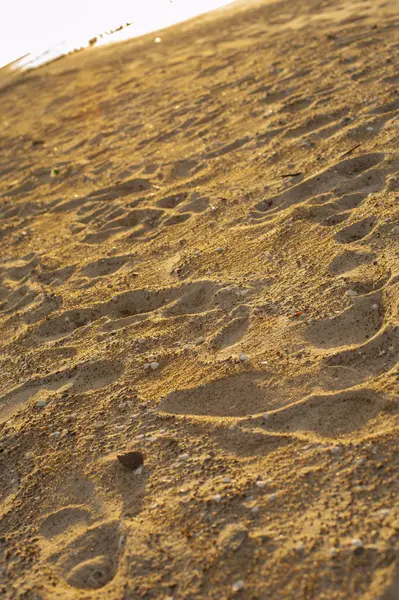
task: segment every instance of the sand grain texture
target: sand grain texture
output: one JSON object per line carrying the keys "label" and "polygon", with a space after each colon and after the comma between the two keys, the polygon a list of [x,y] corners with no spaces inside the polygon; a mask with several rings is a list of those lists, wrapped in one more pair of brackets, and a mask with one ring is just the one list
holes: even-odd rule
{"label": "sand grain texture", "polygon": [[[398,538],[399,306],[398,2],[392,1],[299,0],[239,5],[162,31],[162,43],[154,44],[155,35],[66,57],[0,84],[0,399],[0,596],[5,599],[110,600],[156,599],[391,600],[399,598]],[[135,472],[121,465],[116,456],[136,451],[145,455],[144,466]]]}

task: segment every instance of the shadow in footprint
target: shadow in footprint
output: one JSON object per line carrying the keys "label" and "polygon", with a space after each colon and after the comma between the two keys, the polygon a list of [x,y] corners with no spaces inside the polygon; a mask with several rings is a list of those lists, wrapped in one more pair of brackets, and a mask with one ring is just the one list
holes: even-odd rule
{"label": "shadow in footprint", "polygon": [[376,255],[370,252],[360,252],[348,250],[341,253],[335,257],[332,261],[330,265],[329,270],[332,275],[338,276],[348,272],[357,268],[363,265],[369,264],[371,262],[375,259]]}
{"label": "shadow in footprint", "polygon": [[[352,434],[358,432],[364,428],[370,420],[376,418],[386,405],[386,401],[383,396],[369,389],[362,389],[358,390],[351,390],[339,393],[313,396],[269,414],[265,420],[260,422],[267,431],[289,433],[309,432],[321,437],[332,437]],[[251,420],[248,425],[253,426],[255,421]]]}
{"label": "shadow in footprint", "polygon": [[123,364],[116,361],[108,360],[100,360],[80,364],[76,368],[68,369],[54,373],[44,377],[33,379],[14,389],[9,392],[0,399],[0,419],[8,418],[18,410],[19,406],[41,391],[46,390],[50,392],[60,390],[64,387],[68,389],[70,393],[84,393],[88,391],[95,390],[108,386],[119,378],[122,374],[124,370]]}
{"label": "shadow in footprint", "polygon": [[389,371],[397,364],[399,350],[397,346],[398,336],[397,326],[388,326],[368,342],[362,346],[340,352],[328,357],[324,361],[325,368],[322,370],[324,375],[331,380],[331,384],[335,389],[339,388],[348,387],[348,377],[350,380],[350,385],[354,385],[378,376]]}
{"label": "shadow in footprint", "polygon": [[77,537],[65,548],[49,556],[49,562],[55,564],[57,570],[71,586],[80,589],[98,589],[104,587],[114,578],[118,565],[118,557],[120,550],[118,545],[120,534],[118,521],[111,521],[90,527],[82,534]]}
{"label": "shadow in footprint", "polygon": [[[373,183],[371,175],[374,171],[370,170],[384,159],[384,153],[374,153],[360,156],[342,161],[315,176],[308,179],[279,194],[260,202],[255,208],[260,211],[265,212],[274,209],[278,211],[306,200],[319,194],[323,194],[335,188],[339,187],[349,193],[353,186],[356,190],[366,185],[370,186]],[[374,186],[381,186],[378,176]],[[364,174],[368,180],[363,180]],[[349,186],[345,185],[349,182]]]}
{"label": "shadow in footprint", "polygon": [[344,228],[338,232],[335,236],[335,240],[343,244],[352,243],[360,240],[364,238],[371,232],[375,225],[376,221],[375,217],[367,217]]}
{"label": "shadow in footprint", "polygon": [[101,277],[112,274],[116,272],[129,261],[132,257],[129,255],[122,255],[120,256],[106,257],[102,258],[90,263],[82,269],[82,274],[90,278]]}
{"label": "shadow in footprint", "polygon": [[379,311],[373,308],[373,304],[379,303],[380,293],[357,298],[351,306],[338,316],[332,318],[320,320],[309,325],[306,332],[305,337],[317,347],[326,348],[331,348],[354,344],[363,343],[375,334],[381,326],[382,322],[382,316]]}
{"label": "shadow in footprint", "polygon": [[159,411],[174,414],[224,416],[243,416],[257,414],[268,409],[271,403],[266,390],[256,385],[260,375],[242,374],[211,382],[202,386],[176,391],[160,402]]}

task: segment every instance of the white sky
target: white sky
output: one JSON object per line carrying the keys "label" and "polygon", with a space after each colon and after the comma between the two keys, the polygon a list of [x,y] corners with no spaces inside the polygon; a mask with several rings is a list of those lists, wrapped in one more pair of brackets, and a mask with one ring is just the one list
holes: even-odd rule
{"label": "white sky", "polygon": [[232,0],[24,0],[0,0],[0,67],[29,52],[37,54],[61,42],[65,42],[72,47],[86,44],[88,39],[127,22],[134,24],[125,31],[132,36],[158,29],[227,4]]}

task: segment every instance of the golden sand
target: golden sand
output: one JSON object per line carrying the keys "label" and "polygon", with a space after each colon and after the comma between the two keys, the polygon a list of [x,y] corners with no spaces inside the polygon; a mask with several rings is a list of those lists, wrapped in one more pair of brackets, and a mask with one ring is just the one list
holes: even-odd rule
{"label": "golden sand", "polygon": [[[227,599],[292,600],[398,600],[398,357],[399,353],[398,4],[393,0],[298,0],[238,5],[143,38],[75,54],[6,81],[0,89],[0,393],[0,596],[6,599],[43,600]],[[129,450],[143,453],[144,465],[134,472],[116,458]]]}

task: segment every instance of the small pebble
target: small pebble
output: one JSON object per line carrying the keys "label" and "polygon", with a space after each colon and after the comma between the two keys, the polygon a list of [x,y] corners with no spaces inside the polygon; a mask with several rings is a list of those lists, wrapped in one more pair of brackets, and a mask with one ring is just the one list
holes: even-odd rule
{"label": "small pebble", "polygon": [[224,248],[222,247],[218,247],[217,249],[216,247],[216,252],[218,253],[222,253],[224,252]]}
{"label": "small pebble", "polygon": [[188,460],[189,456],[189,454],[185,453],[183,454],[182,454],[178,457],[182,460]]}
{"label": "small pebble", "polygon": [[37,401],[36,405],[38,408],[42,408],[46,406],[46,401],[44,400],[41,400]]}
{"label": "small pebble", "polygon": [[251,512],[254,514],[258,514],[260,509],[259,508],[259,507],[255,505],[256,506],[254,506],[251,508]]}
{"label": "small pebble", "polygon": [[295,547],[298,552],[303,553],[305,549],[303,542],[298,542]]}
{"label": "small pebble", "polygon": [[262,488],[266,486],[266,482],[261,480],[257,481],[256,482],[257,487]]}
{"label": "small pebble", "polygon": [[353,290],[349,289],[350,290],[346,290],[348,291],[346,292],[348,296],[353,297],[357,296],[357,292]]}
{"label": "small pebble", "polygon": [[117,456],[118,461],[124,466],[129,469],[135,471],[143,465],[144,459],[143,454],[138,451],[131,451]]}
{"label": "small pebble", "polygon": [[217,495],[213,496],[213,500],[217,503],[220,503],[221,499],[222,501],[222,496],[219,494],[215,494]]}
{"label": "small pebble", "polygon": [[223,483],[230,483],[231,481],[231,477],[227,476],[225,478],[224,476]]}
{"label": "small pebble", "polygon": [[249,357],[248,355],[244,353],[240,353],[239,358],[240,361],[245,362],[249,361]]}
{"label": "small pebble", "polygon": [[52,437],[56,439],[60,437],[61,433],[58,431],[56,431],[52,433],[51,436]]}
{"label": "small pebble", "polygon": [[277,494],[275,493],[268,495],[268,498],[270,502],[274,502],[277,498]]}
{"label": "small pebble", "polygon": [[330,556],[332,557],[336,557],[338,553],[338,549],[336,547],[332,547],[330,550]]}
{"label": "small pebble", "polygon": [[150,363],[150,366],[152,370],[156,370],[159,366],[159,363],[155,361]]}
{"label": "small pebble", "polygon": [[363,544],[362,540],[358,539],[352,539],[351,543],[354,548],[363,548],[364,545]]}
{"label": "small pebble", "polygon": [[237,581],[233,583],[232,588],[233,592],[238,592],[244,589],[245,585],[243,580],[237,580]]}
{"label": "small pebble", "polygon": [[195,344],[198,345],[200,345],[204,343],[205,339],[203,336],[201,336],[195,340]]}

